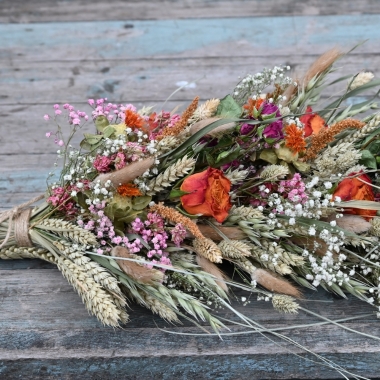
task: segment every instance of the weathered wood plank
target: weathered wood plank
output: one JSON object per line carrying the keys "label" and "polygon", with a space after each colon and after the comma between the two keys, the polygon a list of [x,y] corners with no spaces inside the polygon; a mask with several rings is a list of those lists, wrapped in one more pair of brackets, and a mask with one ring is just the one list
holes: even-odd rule
{"label": "weathered wood plank", "polygon": [[363,0],[355,2],[347,0],[339,0],[339,7],[334,0],[319,1],[315,0],[257,0],[253,1],[247,0],[229,1],[219,0],[209,1],[205,0],[185,1],[140,1],[136,0],[125,2],[118,0],[112,0],[105,2],[99,0],[91,1],[91,6],[85,1],[34,0],[33,3],[17,0],[3,0],[0,10],[0,22],[9,23],[19,23],[65,21],[89,21],[123,19],[127,20],[158,19],[163,19],[236,17],[280,16],[287,15],[323,15],[346,14],[370,14],[379,12],[379,3],[375,0]]}
{"label": "weathered wood plank", "polygon": [[[296,77],[305,72],[318,55],[275,55],[270,58],[265,56],[192,58],[144,59],[131,59],[127,61],[111,60],[87,61],[54,61],[42,62],[18,60],[3,60],[0,70],[0,85],[3,90],[0,99],[0,105],[9,105],[9,110],[3,109],[3,113],[13,116],[23,110],[21,105],[31,104],[47,104],[46,113],[50,110],[53,103],[83,104],[89,98],[106,97],[110,101],[123,103],[127,102],[162,103],[181,83],[188,82],[192,86],[183,88],[173,99],[188,101],[198,94],[205,99],[212,97],[222,97],[231,92],[241,76],[251,73],[259,72],[265,67],[285,64],[290,66],[291,70],[288,74]],[[355,74],[360,70],[370,71],[379,77],[380,57],[377,53],[359,54],[352,53],[337,64],[342,67],[331,75],[331,81],[350,73]],[[340,83],[331,89],[332,94],[345,87]],[[21,106],[14,110],[15,103]]]}
{"label": "weathered wood plank", "polygon": [[[214,378],[218,373],[226,379],[253,378],[274,378],[278,379],[295,378],[338,378],[337,374],[289,354],[288,349],[303,354],[300,349],[274,344],[261,335],[247,335],[225,336],[222,341],[215,337],[201,337],[172,335],[156,329],[156,325],[178,332],[201,332],[184,320],[184,327],[169,326],[140,307],[132,304],[131,321],[123,330],[115,331],[109,328],[101,327],[95,318],[88,316],[79,298],[56,269],[37,269],[29,271],[0,270],[0,294],[2,301],[0,348],[0,375],[22,374],[29,365],[29,370],[23,378],[37,378],[44,376],[56,376],[62,378],[105,376],[112,372],[113,378],[117,378],[129,368],[133,378],[150,378],[154,375],[169,379],[176,377],[182,372],[184,377],[198,379]],[[371,364],[379,354],[380,348],[377,342],[329,325],[282,332],[317,353],[322,354],[364,376],[377,377],[376,368]],[[295,324],[311,323],[318,320],[302,312],[295,316],[281,316],[273,310],[270,304],[253,300],[246,308],[234,302],[233,307],[269,328]],[[306,292],[308,299],[320,299],[334,301],[326,307],[317,302],[304,302],[305,306],[331,318],[339,318],[371,312],[372,308],[355,300],[338,300],[326,293]],[[368,318],[364,321],[344,323],[348,327],[379,336],[380,328],[376,318]],[[231,312],[218,312],[228,318],[236,320]],[[171,363],[171,376],[163,374]],[[203,370],[194,373],[197,367]],[[230,324],[232,331],[237,329]]]}
{"label": "weathered wood plank", "polygon": [[215,19],[140,21],[129,22],[126,29],[126,21],[119,21],[48,23],[39,23],[27,26],[20,24],[0,24],[0,59],[24,58],[43,61],[47,60],[84,59],[127,59],[141,57],[167,57],[175,55],[185,57],[198,57],[221,56],[225,57],[261,55],[272,57],[277,54],[307,54],[311,52],[316,55],[336,45],[351,47],[359,41],[370,39],[362,48],[361,52],[372,52],[376,50],[380,36],[380,32],[377,27],[380,17],[377,13],[370,15],[347,15],[315,17],[307,16],[247,18],[241,18],[237,23],[235,19],[223,18]]}

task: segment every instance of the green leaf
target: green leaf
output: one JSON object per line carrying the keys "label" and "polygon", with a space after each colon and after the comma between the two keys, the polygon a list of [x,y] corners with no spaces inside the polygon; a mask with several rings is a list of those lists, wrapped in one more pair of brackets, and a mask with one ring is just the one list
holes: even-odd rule
{"label": "green leaf", "polygon": [[108,119],[104,116],[98,116],[95,120],[94,122],[96,127],[98,131],[98,132],[103,133],[105,128],[109,125],[109,123]]}
{"label": "green leaf", "polygon": [[206,156],[206,159],[209,166],[213,167],[215,165],[215,161],[211,154],[209,152],[205,152]]}
{"label": "green leaf", "polygon": [[241,149],[238,147],[231,151],[228,151],[220,153],[217,158],[215,163],[217,167],[219,167],[228,163],[238,158],[241,152]]}
{"label": "green leaf", "polygon": [[267,125],[261,125],[261,126],[257,128],[257,133],[260,139],[261,138],[263,137],[263,132],[266,126]]}
{"label": "green leaf", "polygon": [[264,149],[260,154],[259,158],[263,160],[272,164],[276,164],[278,159],[278,158],[275,152],[271,149]]}
{"label": "green leaf", "polygon": [[380,153],[380,140],[376,140],[369,144],[369,146],[367,148],[372,154],[376,156],[377,155]]}
{"label": "green leaf", "polygon": [[[265,120],[277,119],[276,118],[276,114],[277,110],[276,112],[269,114],[261,115],[262,119]],[[274,121],[276,120],[272,120]]]}
{"label": "green leaf", "polygon": [[217,110],[216,115],[218,115],[225,118],[236,118],[241,116],[242,110],[239,104],[235,101],[231,95],[228,95],[222,99],[221,100]]}
{"label": "green leaf", "polygon": [[183,191],[179,189],[172,189],[169,195],[169,198],[177,198],[187,194],[190,194],[190,192]]}
{"label": "green leaf", "polygon": [[132,199],[132,208],[139,211],[145,209],[148,205],[150,202],[152,198],[151,196],[139,196]]}
{"label": "green leaf", "polygon": [[116,269],[121,271],[121,268],[120,267],[114,259],[109,259],[109,261],[110,265]]}
{"label": "green leaf", "polygon": [[328,113],[337,108],[342,101],[348,99],[348,98],[356,96],[362,92],[367,90],[373,87],[377,87],[380,86],[380,79],[376,79],[378,80],[373,80],[344,94],[342,97],[326,106],[322,111],[318,112],[318,113],[321,117],[325,117]]}
{"label": "green leaf", "polygon": [[[135,220],[139,213],[138,211],[133,211],[135,212],[130,212],[126,215],[118,219],[117,221],[121,223],[130,223]],[[122,227],[121,226],[122,231],[124,228]]]}
{"label": "green leaf", "polygon": [[115,128],[109,125],[109,126],[106,127],[103,132],[103,137],[105,138],[109,138],[116,130]]}
{"label": "green leaf", "polygon": [[279,159],[284,161],[288,163],[290,163],[298,159],[298,154],[294,154],[290,149],[284,146],[280,146],[280,147],[274,150],[276,154]]}
{"label": "green leaf", "polygon": [[377,166],[376,159],[369,150],[363,150],[361,151],[362,155],[361,160],[360,158],[359,163],[371,169],[377,169]]}
{"label": "green leaf", "polygon": [[80,143],[80,145],[81,149],[90,151],[91,150],[93,149],[93,146],[88,143],[84,138]]}
{"label": "green leaf", "polygon": [[86,142],[91,145],[94,145],[100,142],[103,138],[103,136],[101,135],[97,135],[86,133],[84,133],[85,139]]}

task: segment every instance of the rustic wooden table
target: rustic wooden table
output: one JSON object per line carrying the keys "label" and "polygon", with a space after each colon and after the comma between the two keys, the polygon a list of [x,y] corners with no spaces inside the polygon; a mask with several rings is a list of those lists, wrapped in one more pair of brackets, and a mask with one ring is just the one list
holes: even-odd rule
{"label": "rustic wooden table", "polygon": [[[56,145],[44,137],[48,127],[41,116],[52,112],[52,104],[68,102],[84,109],[87,98],[105,97],[114,102],[161,106],[169,94],[185,81],[191,84],[174,95],[166,105],[166,109],[187,104],[197,94],[204,100],[212,97],[222,97],[232,89],[239,75],[256,72],[265,66],[288,64],[300,73],[321,53],[335,45],[348,49],[360,41],[370,40],[342,61],[342,75],[366,69],[380,75],[380,4],[377,0],[303,1],[277,0],[247,1],[199,0],[165,1],[35,0],[31,2],[16,0],[1,0],[0,9],[0,209],[6,209],[25,201],[44,191],[46,177],[55,160]],[[86,312],[79,298],[55,268],[38,260],[0,261],[0,379],[254,379],[328,379],[343,378],[338,373],[307,360],[313,357],[289,345],[279,345],[258,334],[228,336],[223,338],[172,335],[159,328],[177,332],[200,332],[191,325],[169,326],[144,309],[131,304],[132,321],[119,331],[103,327]],[[380,341],[361,336],[331,324],[283,332],[288,336],[315,352],[366,378],[379,378]],[[302,306],[333,319],[372,313],[369,317],[344,323],[346,327],[380,336],[380,324],[370,307],[351,298],[343,300],[321,291],[306,293]],[[284,316],[276,313],[269,304],[253,300],[245,307],[234,304],[239,310],[267,327],[277,327],[317,322],[317,318],[302,312],[295,316]],[[233,318],[230,312],[221,312],[223,316]]]}

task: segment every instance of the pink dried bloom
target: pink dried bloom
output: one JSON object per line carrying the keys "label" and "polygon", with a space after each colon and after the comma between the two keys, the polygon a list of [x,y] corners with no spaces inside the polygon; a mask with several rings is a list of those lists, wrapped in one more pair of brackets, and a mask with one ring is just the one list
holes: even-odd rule
{"label": "pink dried bloom", "polygon": [[110,166],[112,162],[111,158],[110,158],[106,156],[102,156],[98,155],[95,159],[93,163],[93,167],[99,172],[105,172],[103,173],[110,171]]}
{"label": "pink dried bloom", "polygon": [[120,152],[118,153],[117,153],[115,158],[114,161],[115,167],[118,171],[119,170],[126,166],[126,158],[124,153]]}
{"label": "pink dried bloom", "polygon": [[172,238],[172,240],[178,248],[180,245],[185,238],[186,236],[186,230],[182,224],[181,223],[177,223],[175,227],[171,230]]}
{"label": "pink dried bloom", "polygon": [[74,200],[72,200],[68,190],[62,187],[57,187],[53,189],[52,190],[52,194],[47,200],[47,202],[51,204],[52,206],[57,207],[58,210],[63,212],[67,215],[72,215],[77,213],[78,211]]}

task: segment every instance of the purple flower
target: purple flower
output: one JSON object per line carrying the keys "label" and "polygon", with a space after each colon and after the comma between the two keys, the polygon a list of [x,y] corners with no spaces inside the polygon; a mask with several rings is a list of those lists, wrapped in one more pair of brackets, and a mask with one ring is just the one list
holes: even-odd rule
{"label": "purple flower", "polygon": [[246,123],[242,125],[240,130],[240,134],[242,135],[246,135],[250,133],[256,126],[257,125],[246,124]]}
{"label": "purple flower", "polygon": [[280,117],[281,115],[279,111],[279,109],[275,104],[267,102],[264,102],[262,106],[262,109],[261,114],[266,115],[267,115],[271,114],[276,113],[276,117]]}
{"label": "purple flower", "polygon": [[279,139],[283,139],[284,138],[283,131],[282,132],[283,127],[282,120],[278,120],[270,124],[264,129],[263,134],[265,138]]}

